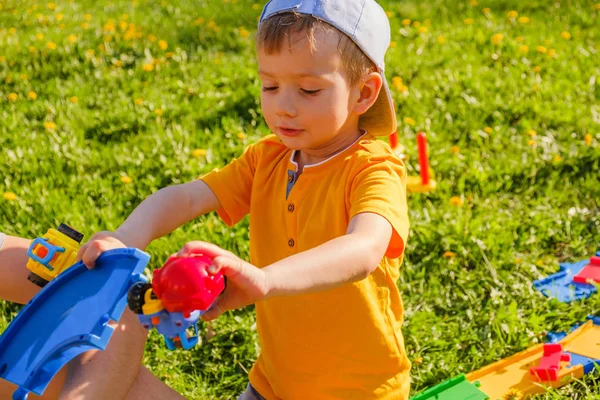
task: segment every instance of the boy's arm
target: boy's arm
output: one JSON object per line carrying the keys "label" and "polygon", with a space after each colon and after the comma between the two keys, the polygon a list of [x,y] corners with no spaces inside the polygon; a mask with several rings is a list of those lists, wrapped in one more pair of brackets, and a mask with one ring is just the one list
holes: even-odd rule
{"label": "boy's arm", "polygon": [[169,233],[185,223],[199,216],[220,208],[220,202],[208,185],[199,179],[188,183],[166,187],[156,192],[144,200],[115,232],[100,232],[94,235],[79,251],[78,256],[87,266],[91,267],[95,265],[95,261],[101,253],[109,249],[127,246],[143,249],[152,241]]}
{"label": "boy's arm", "polygon": [[393,234],[393,229],[388,220],[378,214],[366,212],[358,214],[351,219],[346,234],[307,251],[292,256],[260,269],[242,260],[233,254],[213,244],[202,242],[189,242],[179,251],[178,256],[191,256],[198,252],[213,258],[213,264],[209,268],[210,273],[222,272],[228,279],[227,289],[215,302],[211,308],[201,317],[205,320],[213,320],[226,311],[242,307],[274,296],[310,293],[334,288],[349,282],[353,282],[366,278],[379,264],[385,254]]}
{"label": "boy's arm", "polygon": [[267,281],[267,292],[265,298],[281,295],[302,294],[334,288],[343,284],[364,279],[377,267],[385,254],[392,235],[392,226],[385,218],[377,214],[365,212],[358,214],[350,221],[346,235],[333,239],[317,247],[289,257],[263,268]]}
{"label": "boy's arm", "polygon": [[0,248],[0,277],[0,299],[23,304],[27,303],[39,290],[39,287],[29,281],[27,278],[29,271],[26,267],[28,259],[27,251],[31,242],[27,239],[13,236],[6,236],[3,244]]}

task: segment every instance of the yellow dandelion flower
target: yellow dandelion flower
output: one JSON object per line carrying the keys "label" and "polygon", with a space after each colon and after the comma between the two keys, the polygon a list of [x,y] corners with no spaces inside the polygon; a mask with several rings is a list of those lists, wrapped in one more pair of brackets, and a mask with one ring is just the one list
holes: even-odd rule
{"label": "yellow dandelion flower", "polygon": [[408,91],[408,87],[406,85],[403,84],[399,85],[396,89],[399,91],[397,92],[403,93]]}
{"label": "yellow dandelion flower", "polygon": [[403,19],[401,23],[402,23],[403,26],[410,26],[412,22],[410,19]]}
{"label": "yellow dandelion flower", "polygon": [[8,93],[7,99],[12,102],[15,102],[17,100],[18,96],[16,93],[10,93],[9,95]]}
{"label": "yellow dandelion flower", "polygon": [[507,17],[511,19],[514,19],[518,17],[518,12],[513,10],[512,10],[507,13]]}
{"label": "yellow dandelion flower", "polygon": [[164,111],[163,109],[155,109],[154,112],[158,117],[159,115],[159,117],[163,115]]}
{"label": "yellow dandelion flower", "polygon": [[571,38],[571,34],[567,31],[563,31],[560,36],[564,39],[567,40],[569,40]]}
{"label": "yellow dandelion flower", "polygon": [[0,56],[0,63],[5,63],[6,61],[6,57],[4,56]]}
{"label": "yellow dandelion flower", "polygon": [[146,36],[147,40],[151,42],[155,42],[157,39],[156,35],[150,34]]}
{"label": "yellow dandelion flower", "polygon": [[92,14],[87,13],[84,15],[84,19],[87,21],[91,21],[93,18]]}
{"label": "yellow dandelion flower", "polygon": [[12,27],[10,28],[9,29],[9,33],[12,35],[16,34],[17,31],[16,28]]}
{"label": "yellow dandelion flower", "polygon": [[530,22],[531,21],[530,18],[526,17],[520,17],[518,20],[519,23],[526,24]]}
{"label": "yellow dandelion flower", "polygon": [[241,140],[244,140],[246,138],[246,134],[245,133],[240,131],[240,132],[237,133],[237,137]]}
{"label": "yellow dandelion flower", "polygon": [[523,393],[519,390],[515,388],[511,388],[503,397],[502,400],[522,400],[523,398]]}
{"label": "yellow dandelion flower", "polygon": [[77,96],[73,96],[69,98],[69,102],[73,103],[74,104],[78,103],[78,99],[79,100]]}
{"label": "yellow dandelion flower", "polygon": [[56,7],[55,3],[51,2],[47,4],[48,9],[53,10],[56,8]]}
{"label": "yellow dandelion flower", "polygon": [[548,57],[554,57],[556,56],[556,52],[555,49],[550,49],[548,52]]}
{"label": "yellow dandelion flower", "polygon": [[34,53],[38,50],[33,46],[29,46],[28,49],[30,53]]}
{"label": "yellow dandelion flower", "polygon": [[70,43],[75,43],[77,40],[77,36],[73,34],[72,34],[68,36],[67,39]]}
{"label": "yellow dandelion flower", "polygon": [[527,53],[529,51],[529,47],[526,45],[521,45],[519,48],[520,52],[523,53]]}
{"label": "yellow dandelion flower", "polygon": [[493,132],[493,128],[488,126],[487,126],[483,129],[485,133],[491,134]]}
{"label": "yellow dandelion flower", "polygon": [[162,50],[166,50],[168,47],[168,43],[164,40],[160,40],[158,43],[159,48]]}
{"label": "yellow dandelion flower", "polygon": [[57,15],[56,13],[55,19],[58,21],[62,21],[64,18],[64,14],[62,13],[58,13]]}
{"label": "yellow dandelion flower", "polygon": [[516,42],[520,43],[521,42],[525,39],[524,38],[523,36],[519,36],[515,38]]}
{"label": "yellow dandelion flower", "polygon": [[590,146],[592,143],[593,138],[591,133],[587,133],[584,137],[584,143],[588,146]]}
{"label": "yellow dandelion flower", "polygon": [[254,10],[258,10],[260,9],[260,5],[256,3],[255,2],[252,6],[252,7]]}
{"label": "yellow dandelion flower", "polygon": [[32,91],[30,91],[29,93],[28,91],[27,98],[32,100],[36,100],[38,96],[37,96],[36,92]]}
{"label": "yellow dandelion flower", "polygon": [[143,63],[142,69],[146,72],[150,72],[154,70],[154,65],[151,63],[145,63],[144,65]]}
{"label": "yellow dandelion flower", "polygon": [[452,196],[449,200],[449,202],[451,205],[459,207],[463,205],[464,201],[461,197],[457,196]]}
{"label": "yellow dandelion flower", "polygon": [[48,130],[52,130],[56,129],[57,125],[54,122],[50,121],[45,121],[43,124],[44,128],[46,128]]}
{"label": "yellow dandelion flower", "polygon": [[495,34],[494,34],[491,39],[492,44],[496,45],[500,44],[504,36],[503,34],[499,33]]}
{"label": "yellow dandelion flower", "polygon": [[143,104],[143,99],[141,98],[137,98],[134,100],[134,104],[136,105],[140,105]]}
{"label": "yellow dandelion flower", "polygon": [[404,117],[403,120],[403,122],[409,125],[415,125],[415,120],[413,118],[409,117]]}
{"label": "yellow dandelion flower", "polygon": [[562,161],[562,157],[560,155],[556,154],[555,156],[554,154],[553,161],[555,163],[560,163],[558,162]]}
{"label": "yellow dandelion flower", "polygon": [[114,23],[110,22],[107,22],[103,27],[104,32],[114,32],[116,28],[115,27]]}
{"label": "yellow dandelion flower", "polygon": [[428,27],[424,26],[423,26],[419,28],[419,32],[422,33],[427,33],[428,31]]}
{"label": "yellow dandelion flower", "polygon": [[596,10],[600,10],[600,3],[598,3],[594,5],[593,8]]}
{"label": "yellow dandelion flower", "polygon": [[396,48],[397,46],[397,42],[395,41],[391,41],[390,44],[390,48]]}
{"label": "yellow dandelion flower", "polygon": [[248,38],[250,36],[250,32],[245,28],[244,27],[240,27],[239,32],[240,36],[244,38]]}
{"label": "yellow dandelion flower", "polygon": [[207,150],[205,149],[194,149],[192,152],[192,156],[197,158],[200,157],[204,156],[207,154]]}
{"label": "yellow dandelion flower", "polygon": [[464,18],[464,24],[468,25],[472,25],[474,23],[474,19],[470,18],[466,18],[465,20]]}
{"label": "yellow dandelion flower", "polygon": [[20,78],[25,81],[29,80],[28,79],[28,75],[26,74],[20,74]]}
{"label": "yellow dandelion flower", "polygon": [[42,33],[37,33],[36,35],[36,39],[38,40],[42,40],[44,38],[44,34]]}
{"label": "yellow dandelion flower", "polygon": [[414,21],[413,24],[414,27],[417,28],[421,27],[422,23],[421,25],[421,22],[417,21]]}
{"label": "yellow dandelion flower", "polygon": [[194,21],[195,26],[196,25],[200,25],[204,23],[205,21],[206,20],[202,17],[199,18]]}
{"label": "yellow dandelion flower", "polygon": [[56,50],[57,46],[56,43],[52,42],[47,42],[46,44],[46,48],[50,49],[51,50]]}
{"label": "yellow dandelion flower", "polygon": [[86,52],[87,55],[90,56],[90,57],[95,55],[95,51],[92,49],[88,49]]}
{"label": "yellow dandelion flower", "polygon": [[386,14],[388,18],[392,18],[394,15],[394,13],[390,11],[386,11]]}
{"label": "yellow dandelion flower", "polygon": [[419,357],[415,359],[413,363],[416,365],[418,365],[422,364],[423,360],[422,357]]}
{"label": "yellow dandelion flower", "polygon": [[448,258],[453,258],[457,255],[453,252],[451,251],[447,251],[443,253],[443,257]]}
{"label": "yellow dandelion flower", "polygon": [[539,66],[534,66],[533,70],[536,74],[537,73],[541,72],[541,67]]}
{"label": "yellow dandelion flower", "polygon": [[447,40],[446,39],[443,35],[441,35],[437,37],[437,40],[439,44],[445,44]]}
{"label": "yellow dandelion flower", "polygon": [[478,5],[478,1],[476,0],[471,0],[470,4],[472,5],[470,6],[476,6]]}
{"label": "yellow dandelion flower", "polygon": [[457,154],[459,154],[460,150],[459,146],[458,146],[455,145],[451,147],[451,149],[452,153]]}
{"label": "yellow dandelion flower", "polygon": [[534,146],[538,143],[534,140],[528,140],[527,143],[530,146]]}
{"label": "yellow dandelion flower", "polygon": [[543,46],[537,46],[536,49],[538,52],[543,54],[547,53],[547,48]]}
{"label": "yellow dandelion flower", "polygon": [[87,22],[83,22],[82,24],[81,22],[81,27],[84,29],[88,29],[88,25],[89,26]]}
{"label": "yellow dandelion flower", "polygon": [[531,129],[530,130],[529,129],[527,133],[530,137],[534,137],[537,136],[537,132],[535,130]]}
{"label": "yellow dandelion flower", "polygon": [[3,198],[8,201],[13,201],[17,199],[17,197],[15,193],[11,192],[4,192],[3,194]]}
{"label": "yellow dandelion flower", "polygon": [[488,7],[484,8],[483,7],[482,12],[485,14],[490,14],[491,11],[490,8],[486,8]]}
{"label": "yellow dandelion flower", "polygon": [[120,22],[119,20],[118,26],[121,31],[125,31],[128,27],[128,23],[125,21],[121,20]]}
{"label": "yellow dandelion flower", "polygon": [[133,179],[130,177],[126,175],[120,177],[120,181],[125,184],[129,184],[133,182]]}

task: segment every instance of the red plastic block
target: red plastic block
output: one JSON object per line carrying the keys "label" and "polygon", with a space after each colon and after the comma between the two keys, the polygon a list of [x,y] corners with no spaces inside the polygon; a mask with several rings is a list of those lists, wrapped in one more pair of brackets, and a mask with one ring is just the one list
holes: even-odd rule
{"label": "red plastic block", "polygon": [[600,283],[600,256],[594,256],[590,258],[590,263],[586,266],[573,278],[574,282],[581,283],[588,283],[589,280]]}
{"label": "red plastic block", "polygon": [[539,366],[530,368],[530,373],[542,381],[556,381],[561,361],[565,361],[570,362],[571,358],[570,354],[564,353],[560,343],[551,343],[549,344],[544,344],[544,351]]}
{"label": "red plastic block", "polygon": [[187,319],[192,311],[199,310],[206,311],[225,288],[224,276],[220,272],[214,275],[208,273],[207,268],[212,264],[212,260],[207,256],[185,257],[178,257],[174,256],[169,258],[164,266],[154,271],[152,286],[154,292],[161,301],[168,312],[182,312]]}

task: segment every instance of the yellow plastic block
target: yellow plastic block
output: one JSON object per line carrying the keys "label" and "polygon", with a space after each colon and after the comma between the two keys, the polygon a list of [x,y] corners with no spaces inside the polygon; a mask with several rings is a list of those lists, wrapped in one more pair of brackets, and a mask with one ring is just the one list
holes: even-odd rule
{"label": "yellow plastic block", "polygon": [[[574,379],[580,379],[585,373],[582,365],[567,367],[568,363],[561,363],[561,368],[558,374],[558,380],[553,382],[538,382],[534,376],[529,373],[530,367],[539,365],[543,352],[544,345],[540,344],[470,373],[466,376],[468,381],[472,382],[479,381],[480,385],[479,389],[490,396],[490,400],[500,400],[510,389],[518,389],[526,396],[545,392],[547,388],[558,388],[570,382]],[[592,322],[588,321],[566,337],[560,341],[565,352],[574,352],[581,355],[575,349],[595,347],[590,344],[591,335],[599,335]],[[598,344],[594,343],[596,348],[599,349]],[[596,336],[596,342],[598,342],[598,336]]]}
{"label": "yellow plastic block", "polygon": [[[51,270],[31,259],[28,260],[27,267],[29,270],[47,281],[50,281],[65,270],[72,266],[76,260],[77,253],[79,249],[79,243],[71,238],[55,229],[49,229],[44,237],[53,245],[64,248],[65,252],[57,253],[49,263],[53,270]],[[34,254],[42,257],[47,254],[47,250],[38,244],[33,250]]]}
{"label": "yellow plastic block", "polygon": [[407,176],[407,191],[414,193],[426,193],[435,190],[436,186],[436,181],[431,178],[426,186],[422,184],[420,176]]}
{"label": "yellow plastic block", "polygon": [[578,334],[578,339],[570,344],[567,351],[593,359],[600,359],[600,326],[593,324],[592,321],[588,321],[577,330]]}

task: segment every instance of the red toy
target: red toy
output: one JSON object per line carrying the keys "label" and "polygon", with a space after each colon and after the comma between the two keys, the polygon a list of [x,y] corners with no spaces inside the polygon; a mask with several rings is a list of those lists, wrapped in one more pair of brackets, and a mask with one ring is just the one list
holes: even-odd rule
{"label": "red toy", "polygon": [[560,369],[560,362],[565,361],[570,362],[571,358],[570,354],[564,353],[560,343],[552,343],[548,344],[544,344],[544,350],[542,358],[538,367],[530,367],[530,373],[542,381],[555,381],[559,378],[557,376]]}
{"label": "red toy", "polygon": [[190,257],[170,257],[164,266],[154,271],[152,285],[153,292],[161,301],[168,312],[181,312],[186,319],[195,310],[206,311],[214,301],[225,288],[225,279],[221,272],[211,276],[206,269],[212,264],[212,260],[205,255]]}
{"label": "red toy", "polygon": [[420,173],[421,178],[421,182],[424,186],[429,184],[429,162],[427,152],[427,143],[426,134],[423,132],[419,132],[417,135],[417,143],[419,155]]}
{"label": "red toy", "polygon": [[600,256],[592,256],[589,264],[582,269],[573,279],[575,282],[582,283],[588,283],[588,281],[592,281],[600,283]]}

